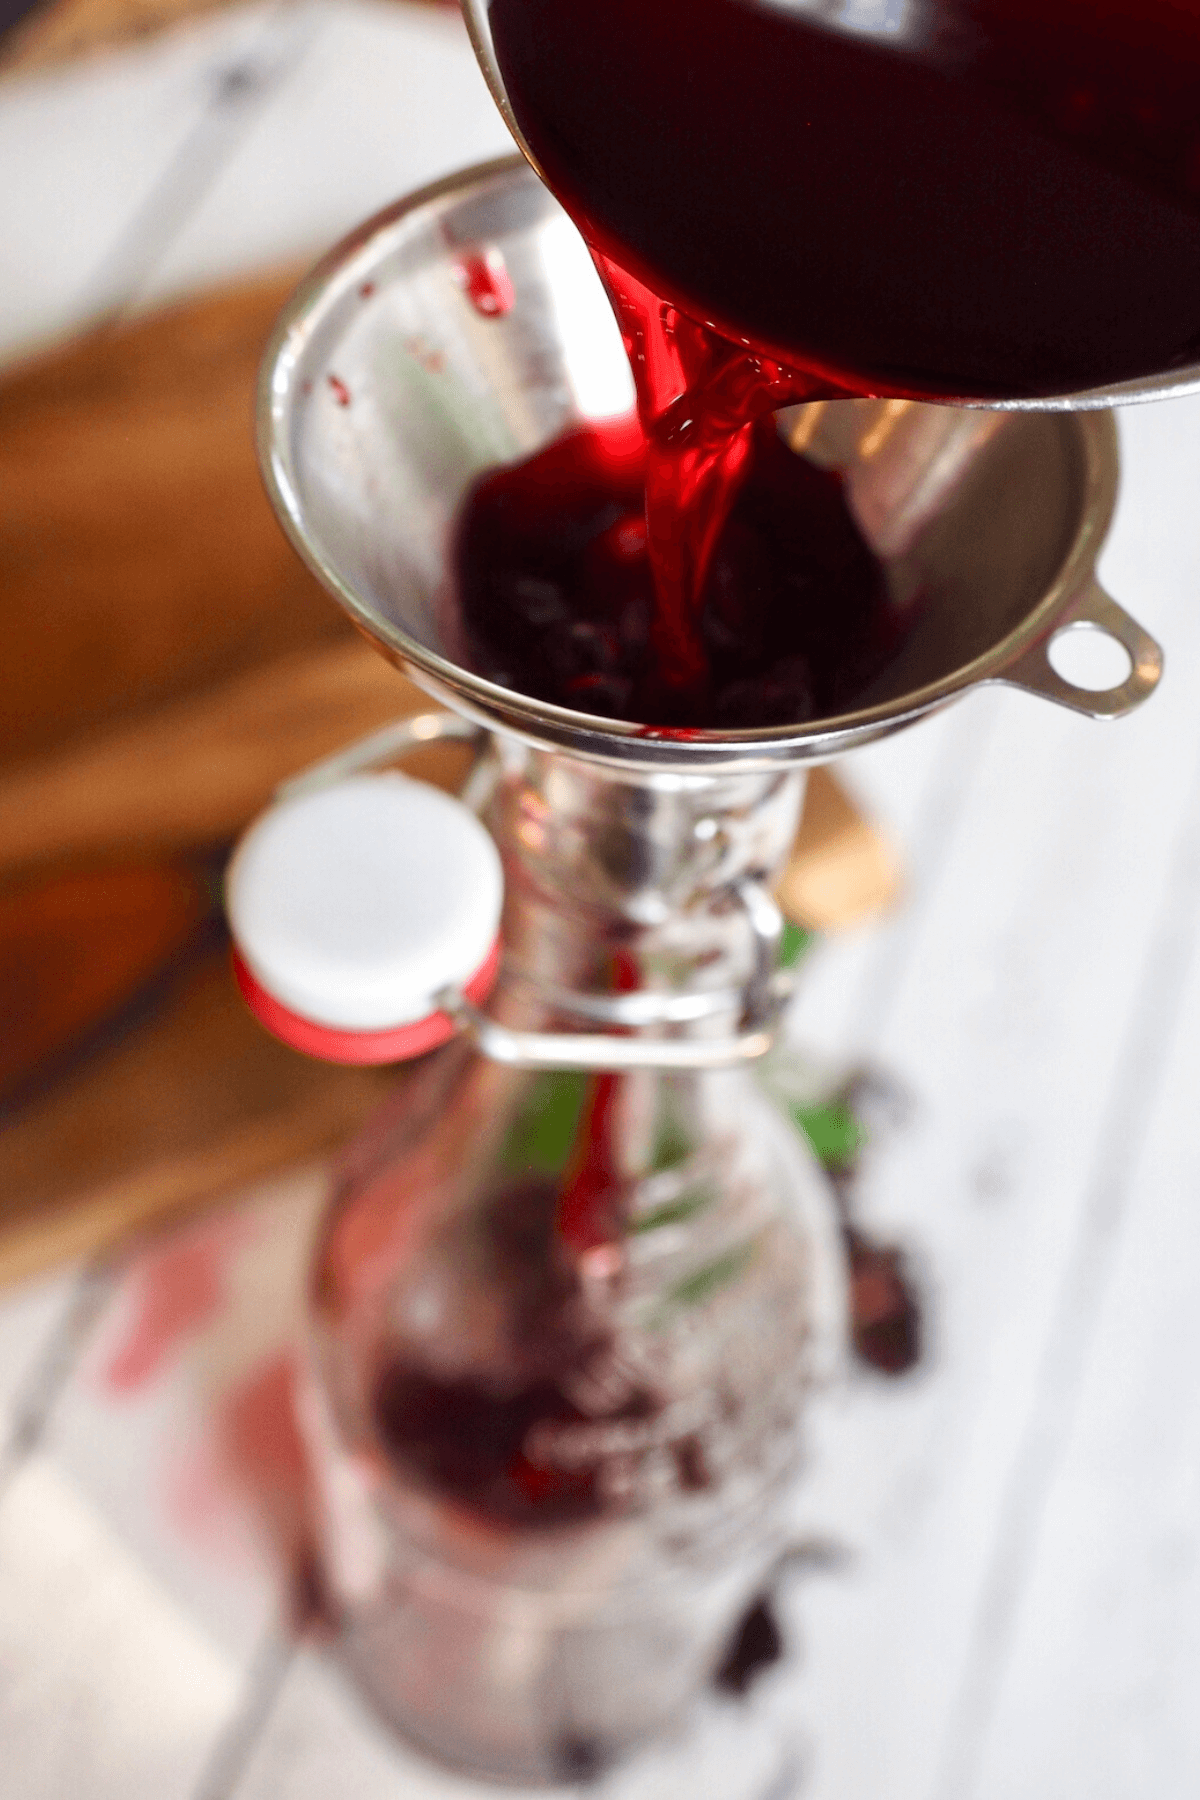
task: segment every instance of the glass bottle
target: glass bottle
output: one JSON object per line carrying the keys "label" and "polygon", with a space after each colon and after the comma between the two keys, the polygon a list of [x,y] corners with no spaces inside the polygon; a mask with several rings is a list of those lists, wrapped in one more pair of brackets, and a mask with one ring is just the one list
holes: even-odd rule
{"label": "glass bottle", "polygon": [[[589,1072],[506,1068],[459,1039],[406,1070],[393,1097],[345,1159],[316,1260],[308,1423],[322,1477],[325,1572],[347,1662],[383,1716],[453,1767],[505,1781],[550,1782],[594,1773],[672,1723],[719,1658],[730,1629],[780,1548],[801,1453],[804,1401],[830,1361],[842,1320],[842,1270],[825,1186],[798,1137],[746,1070]],[[796,774],[639,778],[502,741],[483,774],[483,813],[505,860],[504,960],[489,1012],[519,1031],[608,1030],[727,1037],[745,1015],[772,940],[769,882],[793,839],[803,779]]]}

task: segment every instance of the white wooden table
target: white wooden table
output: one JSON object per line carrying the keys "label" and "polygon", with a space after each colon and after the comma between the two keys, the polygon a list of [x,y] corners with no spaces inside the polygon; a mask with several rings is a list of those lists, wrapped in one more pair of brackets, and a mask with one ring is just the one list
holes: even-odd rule
{"label": "white wooden table", "polygon": [[[1168,676],[1152,704],[1121,726],[1095,725],[1017,694],[985,693],[843,768],[905,849],[912,891],[893,924],[818,949],[795,1018],[796,1035],[835,1063],[867,1060],[892,1072],[914,1097],[910,1123],[868,1158],[858,1203],[862,1220],[908,1246],[924,1283],[929,1354],[899,1383],[861,1372],[821,1404],[797,1528],[846,1552],[793,1587],[783,1610],[792,1654],[748,1698],[707,1704],[689,1746],[601,1788],[607,1800],[729,1800],[734,1788],[773,1800],[1194,1800],[1200,1788],[1200,962],[1194,955],[1200,900],[1200,400],[1125,415],[1123,499],[1101,575],[1168,650]],[[287,1552],[302,1530],[302,1470],[286,1404],[307,1241],[323,1189],[314,1169],[148,1247],[119,1267],[75,1270],[0,1300],[0,1789],[6,1800],[287,1800],[480,1794],[422,1765],[367,1719],[313,1638],[293,1632]],[[15,354],[104,311],[138,306],[325,245],[398,192],[507,146],[454,14],[335,0],[229,13],[101,62],[0,86],[0,349]]]}

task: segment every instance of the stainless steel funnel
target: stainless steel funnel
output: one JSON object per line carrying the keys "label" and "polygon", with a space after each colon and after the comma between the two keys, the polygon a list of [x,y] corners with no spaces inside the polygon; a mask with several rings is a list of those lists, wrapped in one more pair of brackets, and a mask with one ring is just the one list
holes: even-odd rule
{"label": "stainless steel funnel", "polygon": [[[466,488],[487,467],[526,456],[575,423],[628,410],[634,394],[619,334],[581,238],[528,166],[518,157],[461,172],[375,216],[321,261],[288,306],[264,365],[258,414],[263,470],[281,519],[302,556],[382,651],[431,692],[476,721],[534,743],[642,771],[734,772],[821,760],[896,730],[985,682],[1010,683],[1097,717],[1117,717],[1141,702],[1160,679],[1160,649],[1097,585],[1093,567],[1113,510],[1117,478],[1116,434],[1110,415],[971,411],[898,402],[846,402],[801,408],[789,427],[803,454],[844,471],[852,508],[883,565],[897,606],[919,599],[919,623],[853,712],[789,727],[689,733],[686,744],[636,725],[577,713],[498,686],[471,672],[462,649],[447,548]],[[1084,625],[1116,638],[1129,654],[1129,675],[1104,693],[1075,689],[1052,668],[1048,653],[1057,634]],[[467,272],[476,256],[502,263],[516,299],[508,311],[481,311],[472,300]]]}

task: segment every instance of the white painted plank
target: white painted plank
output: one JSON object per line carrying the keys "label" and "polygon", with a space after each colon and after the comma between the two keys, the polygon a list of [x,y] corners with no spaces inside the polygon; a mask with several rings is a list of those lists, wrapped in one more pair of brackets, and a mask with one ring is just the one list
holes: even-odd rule
{"label": "white painted plank", "polygon": [[189,24],[150,42],[0,84],[0,165],[8,174],[0,196],[0,356],[29,350],[83,323],[100,305],[121,297],[122,269],[112,260],[116,251],[138,258],[137,224],[167,171],[211,112],[222,72],[254,50],[273,7],[256,6]]}
{"label": "white painted plank", "polygon": [[[362,1800],[490,1800],[497,1788],[458,1776],[428,1762],[396,1738],[368,1712],[333,1660],[305,1647],[293,1661],[274,1710],[229,1800],[326,1800],[331,1794],[352,1794]],[[650,1749],[585,1789],[554,1789],[562,1797],[586,1792],[600,1800],[789,1800],[803,1765],[803,1751],[791,1728],[786,1686],[777,1680],[760,1691],[752,1705],[706,1700],[695,1710],[682,1737]],[[512,1800],[536,1800],[546,1789],[503,1788]]]}
{"label": "white painted plank", "polygon": [[867,814],[898,848],[904,872],[904,888],[889,915],[823,938],[809,954],[789,1020],[788,1039],[835,1065],[853,1064],[880,1030],[906,963],[922,911],[937,883],[971,790],[995,714],[985,700],[973,695],[903,735],[853,753],[838,763],[837,773]]}
{"label": "white painted plank", "polygon": [[[1117,1071],[1123,1028],[1137,1001],[1143,953],[1200,753],[1200,716],[1184,672],[1136,718],[1106,730],[1019,696],[982,695],[970,703],[995,709],[994,728],[944,875],[919,915],[911,957],[884,1028],[868,1048],[922,1096],[920,1120],[872,1173],[863,1198],[867,1217],[918,1245],[931,1291],[934,1353],[923,1375],[895,1390],[865,1383],[830,1409],[802,1515],[826,1533],[847,1536],[861,1557],[858,1577],[812,1587],[809,1608],[812,1647],[804,1707],[820,1727],[812,1799],[887,1791],[890,1800],[927,1800],[934,1786],[1010,1470],[1036,1395],[1039,1369]],[[1132,416],[1124,429],[1131,451],[1120,525],[1105,567],[1110,586],[1167,644],[1182,672],[1200,662],[1200,531],[1190,499],[1190,471],[1200,453],[1200,406],[1186,402]]]}
{"label": "white painted plank", "polygon": [[[434,1767],[395,1739],[367,1710],[332,1662],[309,1648],[300,1649],[285,1681],[278,1702],[230,1800],[324,1800],[333,1793],[353,1794],[358,1800],[474,1800],[482,1800],[496,1790],[456,1778]],[[519,1790],[508,1789],[514,1800],[522,1800]]]}
{"label": "white painted plank", "polygon": [[[1200,1791],[1200,1391],[1200,1312],[1196,1298],[1200,1269],[1200,1112],[1200,961],[1194,947],[1168,1074],[1145,1132],[1143,1153],[1127,1192],[1111,1197],[1119,1209],[1111,1242],[1091,1246],[1093,1266],[1081,1272],[1097,1301],[1094,1338],[1089,1308],[1077,1305],[1054,1370],[1040,1443],[1031,1447],[1052,1477],[1047,1494],[1024,1495],[1032,1558],[1007,1572],[1021,1599],[1014,1634],[994,1651],[1003,1680],[983,1745],[978,1800],[1000,1800],[1009,1795],[1087,1795],[1089,1800],[1186,1800]],[[1115,1125],[1142,1139],[1137,1118],[1118,1114]],[[1071,1352],[1086,1366],[1077,1394]]]}
{"label": "white painted plank", "polygon": [[46,1449],[98,1516],[220,1649],[244,1669],[270,1625],[287,1611],[297,1554],[307,1525],[303,1456],[291,1411],[291,1383],[297,1357],[312,1232],[326,1192],[325,1174],[316,1170],[260,1187],[250,1198],[152,1242],[123,1269],[76,1374],[54,1411]]}
{"label": "white painted plank", "polygon": [[79,1278],[78,1271],[73,1268],[0,1293],[0,1446],[3,1442],[14,1405],[20,1400],[48,1344],[65,1319],[76,1291]]}
{"label": "white painted plank", "polygon": [[237,1672],[101,1521],[61,1472],[38,1454],[25,1463],[0,1504],[0,1742],[5,1800],[187,1800],[215,1737],[237,1700]]}
{"label": "white painted plank", "polygon": [[174,155],[163,163],[158,181],[109,250],[89,282],[82,305],[97,316],[115,315],[135,307],[147,285],[276,91],[288,78],[324,25],[325,0],[262,0],[229,14],[225,34],[215,46],[195,45],[195,77],[208,93],[208,102]]}
{"label": "white painted plank", "polygon": [[315,257],[371,212],[417,187],[458,167],[512,151],[512,141],[483,82],[458,12],[377,0],[335,0],[323,9],[325,24],[290,77],[269,100],[140,296],[147,303],[287,259]]}

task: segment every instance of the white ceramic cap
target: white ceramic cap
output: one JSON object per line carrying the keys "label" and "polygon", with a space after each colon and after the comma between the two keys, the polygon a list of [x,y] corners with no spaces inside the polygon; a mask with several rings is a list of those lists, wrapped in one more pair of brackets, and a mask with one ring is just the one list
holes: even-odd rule
{"label": "white ceramic cap", "polygon": [[501,861],[491,838],[468,807],[431,785],[390,773],[355,777],[276,805],[248,830],[232,860],[227,874],[226,907],[234,940],[253,977],[283,1006],[319,1024],[354,1032],[380,1031],[423,1018],[433,1010],[435,993],[448,984],[465,984],[487,961],[498,934],[503,888]]}

